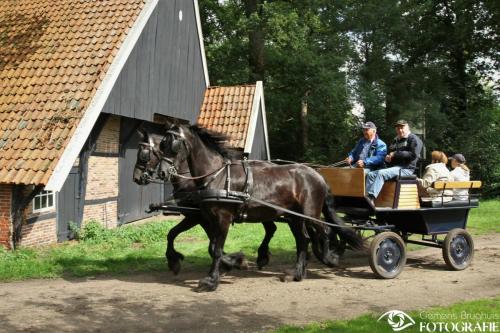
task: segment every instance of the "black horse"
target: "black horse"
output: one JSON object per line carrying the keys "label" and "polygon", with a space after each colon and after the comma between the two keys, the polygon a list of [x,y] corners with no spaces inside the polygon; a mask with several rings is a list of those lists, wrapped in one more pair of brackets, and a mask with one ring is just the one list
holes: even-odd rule
{"label": "black horse", "polygon": [[[150,125],[148,129],[142,127],[138,131],[141,141],[139,145],[138,153],[133,175],[133,181],[140,185],[147,185],[156,175],[161,158],[160,143],[164,136],[165,128],[162,126],[154,126]],[[213,258],[214,241],[214,237],[208,221],[198,212],[194,211],[184,213],[185,218],[170,230],[167,236],[167,247],[165,255],[169,269],[175,274],[179,273],[181,266],[181,260],[185,259],[181,252],[175,251],[174,241],[179,234],[188,230],[199,224],[205,231],[210,241],[209,248],[209,253]],[[198,202],[192,195],[197,189],[195,182],[189,179],[177,177],[171,179],[174,189],[174,197],[179,206],[198,208]],[[262,222],[265,230],[265,236],[258,250],[257,266],[261,270],[269,261],[269,243],[273,236],[277,228],[273,221]],[[244,263],[244,256],[241,252],[223,256],[222,260],[225,271],[235,267],[240,268]],[[187,163],[179,166],[179,173],[187,177],[191,176]]]}
{"label": "black horse", "polygon": [[[330,236],[338,234],[354,249],[363,249],[363,240],[351,229],[346,227],[327,202],[331,198],[328,187],[323,178],[314,170],[301,164],[281,165],[265,164],[251,167],[252,187],[252,197],[262,201],[249,200],[244,208],[248,221],[262,221],[273,220],[284,214],[289,221],[289,225],[296,240],[297,258],[294,274],[294,280],[299,281],[304,278],[307,259],[308,235],[307,229],[314,229],[322,244],[323,263],[337,263],[338,255],[330,248]],[[170,174],[174,170],[180,170],[187,161],[191,175],[199,177],[196,181],[198,186],[214,191],[226,189],[230,186],[231,190],[243,192],[248,191],[249,174],[243,162],[230,161],[228,153],[224,147],[225,137],[197,126],[173,125],[167,132],[161,147],[164,157],[161,162],[162,173]],[[241,215],[242,205],[211,200],[201,202],[202,213],[210,222],[214,232],[214,255],[212,265],[208,276],[199,281],[199,290],[213,291],[218,287],[223,249],[229,227]],[[335,230],[317,222],[307,220],[274,207],[270,207],[261,202],[265,202],[318,219],[322,212],[329,223],[339,225]]]}

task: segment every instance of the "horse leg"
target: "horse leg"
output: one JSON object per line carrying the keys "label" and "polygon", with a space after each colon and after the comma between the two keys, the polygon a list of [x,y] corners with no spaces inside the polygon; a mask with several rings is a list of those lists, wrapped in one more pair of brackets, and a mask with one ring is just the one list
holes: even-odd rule
{"label": "horse leg", "polygon": [[268,264],[270,252],[269,251],[269,243],[273,236],[277,228],[274,222],[270,221],[267,221],[262,223],[264,227],[265,231],[265,236],[258,250],[258,254],[257,263],[259,270]]}
{"label": "horse leg", "polygon": [[[230,254],[223,252],[223,256],[221,260],[221,269],[226,272],[230,272],[233,268],[240,269],[247,269],[248,265],[246,261],[245,256],[242,252],[238,252]],[[206,233],[209,239],[209,243],[208,252],[212,259],[214,258],[214,254],[215,240],[214,233],[210,226],[210,223],[205,219],[200,220],[200,224]]]}
{"label": "horse leg", "polygon": [[212,291],[216,290],[219,284],[220,274],[220,268],[222,260],[223,254],[223,249],[224,245],[227,235],[232,216],[229,214],[220,214],[217,220],[213,222],[212,226],[214,227],[214,246],[213,250],[214,256],[212,262],[211,268],[209,272],[208,276],[200,280],[198,286],[197,291]]}
{"label": "horse leg", "polygon": [[165,255],[169,269],[176,275],[179,273],[181,266],[180,261],[184,259],[183,255],[175,250],[174,243],[176,237],[181,233],[190,229],[199,223],[196,215],[187,215],[184,219],[170,230],[167,236],[167,247]]}
{"label": "horse leg", "polygon": [[312,250],[314,255],[318,261],[323,262],[323,242],[322,244],[323,239],[317,235],[316,230],[308,224],[307,229],[308,233],[310,237]]}
{"label": "horse leg", "polygon": [[[314,240],[316,244],[313,244],[313,251],[317,246],[316,250],[315,255],[321,255],[320,261],[326,265],[330,267],[338,266],[339,262],[339,255],[331,247],[330,234],[334,231],[329,227],[324,225],[320,225],[316,223],[313,224],[309,222],[309,227],[314,229]],[[318,201],[314,200],[309,200],[304,203],[304,214],[312,217],[319,218],[322,211],[323,205],[318,205]],[[318,247],[322,249],[320,251]]]}
{"label": "horse leg", "polygon": [[297,258],[296,265],[294,273],[294,281],[300,281],[304,278],[306,273],[307,257],[308,239],[304,221],[301,219],[293,218],[289,225],[296,242],[296,248]]}
{"label": "horse leg", "polygon": [[317,225],[316,224],[314,228],[319,237],[321,240],[320,244],[322,245],[322,262],[326,265],[330,267],[337,267],[339,264],[339,254],[337,254],[334,246],[332,249],[331,245],[330,237],[330,233],[334,231],[329,228],[327,228]]}

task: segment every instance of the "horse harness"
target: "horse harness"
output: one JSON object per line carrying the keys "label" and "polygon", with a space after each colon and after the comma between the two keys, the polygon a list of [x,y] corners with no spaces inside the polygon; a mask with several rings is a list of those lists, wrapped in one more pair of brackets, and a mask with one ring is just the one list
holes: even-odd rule
{"label": "horse harness", "polygon": [[[154,149],[154,153],[169,164],[169,168],[167,169],[168,177],[173,176],[193,180],[204,178],[210,176],[207,181],[198,187],[198,191],[189,193],[199,199],[200,205],[215,203],[225,203],[238,205],[237,216],[233,222],[241,223],[246,220],[249,201],[252,201],[271,208],[281,212],[299,217],[335,228],[341,229],[349,227],[331,223],[287,209],[256,198],[252,196],[254,183],[253,174],[248,158],[240,161],[245,174],[245,181],[242,191],[233,191],[231,188],[231,165],[237,165],[228,159],[220,168],[201,176],[191,177],[180,175],[176,169],[173,160],[161,155]],[[172,150],[175,154],[179,152],[182,144],[186,147],[184,135],[168,129],[167,134],[173,135]],[[216,179],[224,170],[226,171],[225,189],[207,189],[208,185]],[[356,229],[361,227],[351,226],[350,228]]]}

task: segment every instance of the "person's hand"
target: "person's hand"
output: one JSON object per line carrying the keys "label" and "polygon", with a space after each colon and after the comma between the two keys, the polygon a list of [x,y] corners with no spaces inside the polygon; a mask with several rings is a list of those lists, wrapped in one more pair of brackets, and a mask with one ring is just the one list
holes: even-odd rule
{"label": "person's hand", "polygon": [[353,160],[350,156],[348,157],[344,160],[347,164],[351,165],[351,164]]}
{"label": "person's hand", "polygon": [[356,166],[360,168],[364,168],[365,166],[365,164],[363,160],[359,160],[356,162]]}
{"label": "person's hand", "polygon": [[392,153],[387,155],[386,154],[385,161],[387,162],[391,162],[392,158]]}

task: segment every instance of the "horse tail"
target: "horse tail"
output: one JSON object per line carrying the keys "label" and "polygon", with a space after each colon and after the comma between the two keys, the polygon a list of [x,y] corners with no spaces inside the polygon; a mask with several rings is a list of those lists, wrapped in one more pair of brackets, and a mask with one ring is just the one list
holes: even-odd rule
{"label": "horse tail", "polygon": [[353,250],[362,250],[366,247],[362,238],[354,229],[347,227],[345,223],[342,218],[337,215],[333,207],[333,203],[334,199],[331,194],[327,194],[323,207],[323,214],[327,222],[340,226],[339,228],[335,227],[331,227],[332,230],[331,235],[334,236],[337,234],[349,244]]}

